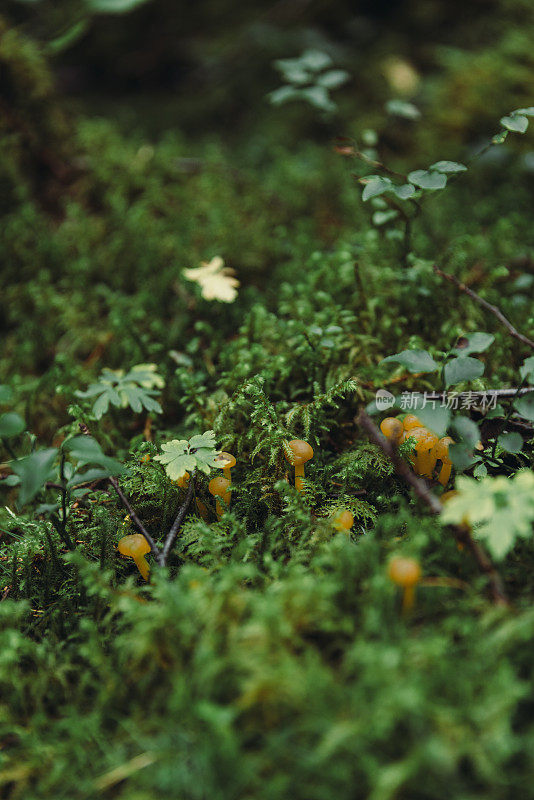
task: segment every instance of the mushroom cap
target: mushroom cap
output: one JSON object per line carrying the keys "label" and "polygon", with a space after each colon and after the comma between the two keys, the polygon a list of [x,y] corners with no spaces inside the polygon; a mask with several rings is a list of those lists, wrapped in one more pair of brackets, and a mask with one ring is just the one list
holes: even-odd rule
{"label": "mushroom cap", "polygon": [[236,462],[236,458],[231,454],[227,452],[222,451],[214,458],[217,463],[217,467],[223,469],[230,469],[235,466]]}
{"label": "mushroom cap", "polygon": [[415,449],[417,452],[431,449],[437,444],[438,438],[434,433],[423,427],[417,427],[409,430],[407,434],[407,438],[414,438],[416,442]]}
{"label": "mushroom cap", "polygon": [[395,583],[405,588],[415,585],[421,579],[422,571],[419,562],[413,558],[399,557],[395,557],[390,562],[388,568],[388,577]]}
{"label": "mushroom cap", "polygon": [[285,458],[294,466],[298,466],[304,464],[313,457],[314,452],[312,447],[306,442],[302,440],[293,440],[288,443],[288,446],[292,453],[291,458]]}
{"label": "mushroom cap", "polygon": [[380,423],[380,429],[383,434],[389,441],[400,442],[404,433],[403,423],[395,417],[387,417]]}
{"label": "mushroom cap", "polygon": [[222,476],[217,476],[210,481],[208,487],[210,493],[214,496],[221,496],[225,494],[228,490],[231,485],[230,481]]}
{"label": "mushroom cap", "polygon": [[415,415],[411,414],[407,414],[403,421],[403,426],[406,431],[413,429],[413,428],[422,427],[422,423],[420,421]]}
{"label": "mushroom cap", "polygon": [[150,546],[142,534],[133,534],[122,537],[119,541],[117,547],[119,551],[122,555],[134,558],[137,558],[150,552]]}
{"label": "mushroom cap", "polygon": [[332,523],[335,528],[339,531],[348,531],[352,527],[354,520],[353,515],[350,510],[346,509],[338,509],[334,514],[332,518]]}
{"label": "mushroom cap", "polygon": [[187,488],[190,478],[190,473],[186,471],[183,476],[182,476],[178,479],[175,481],[176,485],[180,487],[181,488]]}
{"label": "mushroom cap", "polygon": [[432,455],[437,459],[444,461],[449,461],[449,446],[455,442],[451,437],[447,436],[440,439],[434,445],[432,451]]}

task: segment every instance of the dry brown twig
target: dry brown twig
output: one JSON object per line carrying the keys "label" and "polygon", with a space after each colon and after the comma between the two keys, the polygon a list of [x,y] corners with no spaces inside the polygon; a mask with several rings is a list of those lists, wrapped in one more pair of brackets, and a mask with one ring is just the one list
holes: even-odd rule
{"label": "dry brown twig", "polygon": [[[435,516],[442,511],[442,505],[438,498],[432,493],[424,480],[417,477],[395,448],[380,432],[366,412],[362,409],[356,419],[357,424],[365,431],[371,441],[381,449],[393,465],[397,474],[411,486],[417,496]],[[454,525],[450,526],[457,541],[469,549],[476,561],[481,572],[487,576],[489,587],[493,601],[499,605],[509,605],[509,601],[505,592],[501,576],[481,546],[472,537],[469,529]]]}
{"label": "dry brown twig", "polygon": [[466,294],[478,304],[493,314],[509,332],[511,336],[534,350],[534,341],[525,335],[519,332],[504,315],[497,306],[491,304],[482,298],[471,289],[454,276],[441,270],[437,265],[433,265],[433,269],[436,274],[454,285],[461,291]]}

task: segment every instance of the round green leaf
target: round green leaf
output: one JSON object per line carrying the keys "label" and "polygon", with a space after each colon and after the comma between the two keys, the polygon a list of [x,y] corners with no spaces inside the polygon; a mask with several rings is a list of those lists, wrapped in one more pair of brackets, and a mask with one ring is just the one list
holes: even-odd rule
{"label": "round green leaf", "polygon": [[446,160],[442,160],[435,163],[431,165],[429,169],[445,174],[452,174],[462,172],[467,170],[466,166],[460,163]]}
{"label": "round green leaf", "polygon": [[481,353],[488,349],[495,340],[495,335],[483,332],[474,332],[461,337],[454,348],[454,352],[458,353],[458,355],[466,356],[475,353]]}
{"label": "round green leaf", "polygon": [[534,421],[534,392],[523,396],[515,400],[514,405],[515,410],[523,417],[531,421]]}
{"label": "round green leaf", "polygon": [[438,172],[426,170],[417,170],[409,173],[408,180],[413,184],[423,189],[430,190],[437,190],[442,189],[446,186],[447,180],[446,176]]}
{"label": "round green leaf", "polygon": [[520,452],[523,446],[523,439],[519,433],[515,432],[501,434],[498,438],[498,443],[503,450],[510,453],[516,453]]}
{"label": "round green leaf", "polygon": [[10,386],[5,384],[0,386],[0,404],[7,404],[11,402],[13,397],[13,392]]}
{"label": "round green leaf", "polygon": [[522,134],[525,133],[528,128],[529,121],[527,117],[520,115],[513,115],[501,118],[500,123],[508,130],[513,132],[517,132]]}
{"label": "round green leaf", "polygon": [[25,422],[19,415],[13,412],[9,412],[0,416],[0,438],[9,438],[17,436],[25,430]]}
{"label": "round green leaf", "polygon": [[377,176],[369,176],[371,177],[365,180],[367,181],[363,190],[362,196],[363,202],[371,198],[382,194],[392,186],[392,181],[388,178]]}
{"label": "round green leaf", "polygon": [[428,373],[436,371],[439,366],[427,351],[423,350],[414,349],[412,350],[405,350],[397,354],[386,357],[380,363],[385,363],[392,362],[402,364],[409,372],[416,373]]}
{"label": "round green leaf", "polygon": [[461,356],[451,360],[445,365],[444,374],[445,383],[446,387],[460,383],[464,381],[470,381],[483,375],[485,366],[480,360],[466,356]]}

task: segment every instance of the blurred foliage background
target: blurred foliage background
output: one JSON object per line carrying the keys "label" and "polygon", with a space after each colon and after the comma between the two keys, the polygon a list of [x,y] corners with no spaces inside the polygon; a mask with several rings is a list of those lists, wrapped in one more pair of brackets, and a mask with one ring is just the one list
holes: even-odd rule
{"label": "blurred foliage background", "polygon": [[[435,281],[433,259],[500,306],[521,330],[532,331],[534,146],[531,131],[490,152],[427,207],[414,226],[412,265],[402,267],[397,232],[370,223],[373,210],[362,203],[358,164],[335,151],[334,137],[348,137],[403,173],[444,158],[466,162],[489,141],[504,113],[533,103],[534,7],[531,0],[291,0],[238,2],[231,0],[3,0],[0,14],[0,381],[13,387],[13,409],[22,414],[31,435],[14,439],[14,447],[47,446],[77,429],[72,405],[103,369],[155,363],[164,381],[161,416],[151,419],[116,408],[97,424],[104,449],[131,465],[133,475],[124,485],[157,538],[182,498],[149,460],[162,441],[211,429],[239,458],[233,510],[220,522],[190,514],[166,575],[141,588],[134,569],[116,554],[117,538],[130,529],[115,498],[100,490],[67,517],[77,552],[67,555],[42,514],[0,508],[0,695],[0,796],[3,800],[196,799],[409,800],[529,800],[532,795],[532,540],[522,542],[503,563],[503,576],[515,606],[512,613],[491,607],[474,563],[403,492],[381,455],[358,435],[353,414],[392,373],[379,360],[408,346],[444,354],[460,334],[475,330],[497,334],[476,389],[514,385],[525,353],[482,309]],[[267,97],[282,81],[273,63],[312,49],[325,53],[350,79],[332,93],[338,107],[330,114],[298,102],[273,107]],[[306,410],[317,454],[309,470],[308,496],[301,498],[281,480],[286,462],[267,461],[288,433],[301,435]],[[218,256],[236,272],[241,284],[235,303],[209,303],[181,271]],[[416,557],[433,583],[421,587],[413,619],[401,620],[398,593],[386,577],[386,561],[398,551]],[[352,539],[334,533],[322,511],[340,502],[352,503],[357,521]],[[522,459],[505,456],[503,470],[514,471],[532,456],[527,429]],[[392,99],[416,106],[418,119],[391,113]],[[409,374],[402,387],[436,389]]]}

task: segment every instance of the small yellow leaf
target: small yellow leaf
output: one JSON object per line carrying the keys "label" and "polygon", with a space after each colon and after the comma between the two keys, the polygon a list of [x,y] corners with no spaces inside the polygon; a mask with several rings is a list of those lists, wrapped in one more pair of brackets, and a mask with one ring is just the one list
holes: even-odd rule
{"label": "small yellow leaf", "polygon": [[240,284],[235,276],[235,272],[231,269],[224,266],[224,260],[216,255],[210,262],[201,262],[200,268],[182,270],[186,279],[196,282],[201,287],[202,295],[206,300],[217,300],[229,303],[234,301],[237,296],[237,288]]}

